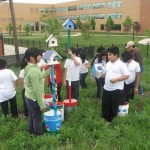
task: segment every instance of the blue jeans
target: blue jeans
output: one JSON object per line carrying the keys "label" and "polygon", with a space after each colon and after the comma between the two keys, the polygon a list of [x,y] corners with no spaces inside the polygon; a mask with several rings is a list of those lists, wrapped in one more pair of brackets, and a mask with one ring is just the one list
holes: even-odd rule
{"label": "blue jeans", "polygon": [[87,90],[87,85],[85,79],[88,73],[82,73],[84,74],[80,74],[80,82],[82,89],[86,88]]}
{"label": "blue jeans", "polygon": [[[141,82],[140,84],[139,82],[139,87],[138,88],[139,94],[143,94],[144,92],[142,88]],[[144,70],[143,66],[139,67],[141,68],[140,75],[140,79],[141,77],[141,76]]]}
{"label": "blue jeans", "polygon": [[104,85],[105,79],[103,78],[98,78],[100,79],[94,78],[96,79],[97,93],[96,94],[97,98],[101,97],[101,90],[102,92],[101,88],[102,90]]}
{"label": "blue jeans", "polygon": [[26,97],[25,96],[25,100],[27,104],[28,108],[28,118],[29,122],[28,125],[29,133],[32,134],[37,135],[35,136],[39,135],[42,135],[42,111],[41,113],[40,108],[37,102],[38,101],[34,101]]}

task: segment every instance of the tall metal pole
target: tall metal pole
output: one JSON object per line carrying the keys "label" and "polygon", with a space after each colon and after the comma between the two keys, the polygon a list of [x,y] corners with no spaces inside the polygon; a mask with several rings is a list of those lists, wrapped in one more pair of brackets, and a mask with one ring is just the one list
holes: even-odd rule
{"label": "tall metal pole", "polygon": [[133,42],[134,40],[134,21],[133,23]]}
{"label": "tall metal pole", "polygon": [[17,62],[20,63],[19,49],[18,46],[17,36],[16,27],[16,23],[14,9],[13,4],[13,0],[9,0],[10,10],[11,14],[11,18],[13,27],[13,36],[15,49],[16,59]]}

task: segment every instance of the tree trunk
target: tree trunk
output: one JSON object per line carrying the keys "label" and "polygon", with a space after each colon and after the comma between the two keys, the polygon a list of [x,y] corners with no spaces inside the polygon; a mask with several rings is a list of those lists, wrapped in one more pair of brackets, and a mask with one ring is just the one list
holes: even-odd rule
{"label": "tree trunk", "polygon": [[13,4],[13,0],[9,0],[10,9],[11,15],[12,24],[13,28],[13,37],[14,41],[13,39],[14,43],[16,58],[16,60],[19,64],[20,62],[19,50],[18,45],[17,36],[16,27],[16,23],[14,9]]}

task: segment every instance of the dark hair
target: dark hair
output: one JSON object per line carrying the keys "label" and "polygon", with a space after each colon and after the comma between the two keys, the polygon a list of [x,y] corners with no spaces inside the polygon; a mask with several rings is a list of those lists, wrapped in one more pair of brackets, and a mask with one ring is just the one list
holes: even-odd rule
{"label": "dark hair", "polygon": [[[99,53],[98,58],[98,62],[101,62],[102,60],[103,55],[104,56],[108,56],[107,52],[108,51],[104,50],[103,51]],[[107,61],[107,60],[106,59],[106,61]]]}
{"label": "dark hair", "polygon": [[20,63],[21,67],[21,69],[24,69],[27,65],[28,63],[26,59],[25,60],[25,55],[21,61],[21,65]]}
{"label": "dark hair", "polygon": [[37,62],[37,56],[41,55],[41,51],[37,48],[28,48],[25,53],[25,56],[24,56],[27,61],[29,62],[30,61],[30,57],[34,57]]}
{"label": "dark hair", "polygon": [[44,53],[47,51],[43,49],[40,49],[40,54],[42,58],[43,54]]}
{"label": "dark hair", "polygon": [[0,61],[0,69],[5,69],[7,65],[7,61],[5,59],[1,58]]}
{"label": "dark hair", "polygon": [[102,47],[97,48],[97,53],[99,53],[103,51],[104,49],[105,51],[105,48],[101,46]]}
{"label": "dark hair", "polygon": [[125,62],[130,61],[128,60],[132,59],[132,55],[130,51],[124,51],[121,56],[122,56],[122,60]]}
{"label": "dark hair", "polygon": [[80,51],[80,57],[82,61],[82,63],[84,63],[86,59],[86,53],[82,51],[81,53]]}
{"label": "dark hair", "polygon": [[108,47],[107,52],[111,53],[118,56],[116,57],[119,57],[119,48],[117,46],[113,46],[109,48]]}
{"label": "dark hair", "polygon": [[76,49],[73,47],[69,48],[71,49],[72,53],[76,55]]}

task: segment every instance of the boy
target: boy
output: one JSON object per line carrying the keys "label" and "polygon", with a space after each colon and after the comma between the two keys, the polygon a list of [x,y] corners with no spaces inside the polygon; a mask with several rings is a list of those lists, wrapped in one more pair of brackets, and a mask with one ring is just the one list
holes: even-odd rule
{"label": "boy", "polygon": [[106,64],[105,81],[103,94],[102,101],[102,114],[105,120],[109,122],[110,122],[117,116],[119,104],[120,105],[124,103],[124,90],[123,92],[124,84],[124,80],[125,80],[129,77],[129,73],[126,66],[125,65],[118,57],[119,57],[119,51],[118,47],[114,46],[115,47],[111,47],[107,50],[108,54],[108,58],[109,62]]}
{"label": "boy", "polygon": [[125,63],[128,69],[129,73],[129,78],[125,80],[124,87],[125,94],[126,98],[126,102],[129,102],[130,99],[133,99],[134,95],[134,94],[138,94],[138,88],[140,81],[140,66],[138,62],[137,64],[137,62],[133,60],[131,52],[127,51],[124,51],[122,54],[122,59]]}
{"label": "boy", "polygon": [[9,69],[6,69],[7,65],[7,63],[5,59],[0,59],[0,100],[2,112],[4,114],[5,118],[8,113],[8,101],[10,102],[11,106],[11,111],[12,117],[18,117],[17,105],[16,100],[16,91],[18,79],[17,78],[13,71]]}
{"label": "boy", "polygon": [[75,51],[76,52],[75,48],[72,48],[68,50],[68,54],[70,54],[71,58],[72,59],[67,59],[64,65],[65,70],[64,81],[64,85],[67,85],[67,98],[69,98],[68,91],[68,86],[69,78],[71,75],[71,80],[72,94],[72,98],[78,100],[79,96],[79,74],[81,62],[81,60],[78,56],[77,58]]}

